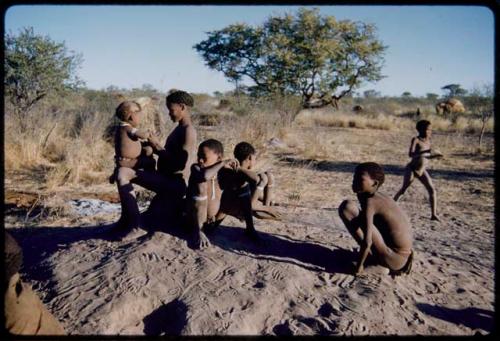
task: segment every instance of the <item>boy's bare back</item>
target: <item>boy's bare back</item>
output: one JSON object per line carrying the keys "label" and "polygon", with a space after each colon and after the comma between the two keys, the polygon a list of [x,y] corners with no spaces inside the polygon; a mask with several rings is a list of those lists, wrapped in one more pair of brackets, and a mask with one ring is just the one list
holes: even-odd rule
{"label": "boy's bare back", "polygon": [[362,202],[362,215],[366,215],[369,211],[373,212],[374,224],[382,235],[387,246],[394,250],[395,252],[404,251],[410,251],[412,248],[412,230],[407,216],[392,198],[382,193],[377,192],[372,196],[366,199],[366,209]]}

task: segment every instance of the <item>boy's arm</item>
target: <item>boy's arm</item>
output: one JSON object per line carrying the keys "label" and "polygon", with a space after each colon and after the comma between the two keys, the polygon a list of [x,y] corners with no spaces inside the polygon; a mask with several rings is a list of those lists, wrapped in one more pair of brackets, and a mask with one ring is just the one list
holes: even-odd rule
{"label": "boy's arm", "polygon": [[215,176],[220,169],[225,165],[225,161],[219,161],[213,165],[202,169],[201,173],[204,181],[207,181]]}
{"label": "boy's arm", "polygon": [[366,227],[366,231],[364,235],[364,239],[362,241],[359,260],[356,269],[356,274],[360,274],[363,270],[363,266],[365,261],[367,257],[370,252],[371,244],[372,246],[373,228],[373,219],[375,211],[373,205],[372,200],[368,199],[366,209],[361,211],[362,217],[362,222]]}
{"label": "boy's arm", "polygon": [[413,137],[411,141],[409,152],[409,157],[413,157],[416,156],[415,153],[417,142],[417,138],[415,137]]}
{"label": "boy's arm", "polygon": [[259,180],[259,178],[258,174],[250,170],[239,168],[238,169],[238,173],[240,173],[246,181],[256,184]]}
{"label": "boy's arm", "polygon": [[183,151],[180,156],[179,164],[184,166],[183,167],[183,173],[190,165],[188,164],[190,153],[195,150],[197,136],[194,127],[191,125],[186,128],[184,142],[182,146],[182,151]]}
{"label": "boy's arm", "polygon": [[[233,161],[234,160],[225,160],[217,162],[213,165],[209,166],[205,168],[201,168],[197,167],[196,172],[192,175],[196,178],[196,182],[203,182],[207,181],[217,175],[217,174],[221,168],[222,168],[229,163]],[[192,170],[193,172],[193,167]]]}
{"label": "boy's arm", "polygon": [[161,145],[157,137],[153,135],[151,135],[148,139],[149,144],[150,144],[153,149],[153,151],[155,154],[160,155],[160,153],[164,153],[165,152],[165,148]]}
{"label": "boy's arm", "polygon": [[130,137],[136,137],[142,139],[149,139],[151,134],[147,131],[139,130],[130,126],[126,126],[125,128]]}

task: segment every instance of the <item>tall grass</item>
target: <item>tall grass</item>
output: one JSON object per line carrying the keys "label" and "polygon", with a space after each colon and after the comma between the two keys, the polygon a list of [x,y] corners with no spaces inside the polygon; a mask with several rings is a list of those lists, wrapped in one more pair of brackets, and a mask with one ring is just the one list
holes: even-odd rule
{"label": "tall grass", "polygon": [[[29,115],[28,130],[22,134],[18,123],[12,116],[9,101],[5,101],[5,133],[4,137],[5,159],[5,172],[10,172],[23,169],[28,171],[43,169],[43,176],[39,179],[50,189],[65,185],[88,185],[105,183],[114,166],[113,157],[112,131],[115,124],[114,109],[124,99],[137,99],[135,92],[121,93],[89,90],[60,97],[50,97],[40,103]],[[195,98],[194,119],[196,125],[209,124],[213,129],[199,130],[198,141],[214,136],[222,141],[227,151],[231,151],[235,144],[241,141],[248,141],[263,151],[270,138],[286,139],[289,145],[296,145],[303,152],[305,157],[316,158],[325,157],[326,151],[322,149],[321,136],[312,132],[300,141],[294,141],[288,132],[291,127],[341,127],[346,128],[414,131],[416,119],[429,118],[435,131],[451,131],[475,134],[479,133],[482,123],[480,119],[469,115],[461,115],[452,119],[434,115],[431,106],[424,103],[405,103],[381,99],[375,101],[363,103],[364,109],[362,113],[354,114],[350,105],[355,104],[356,99],[351,99],[348,106],[345,102],[338,111],[328,108],[300,111],[300,100],[296,97],[254,99],[246,96],[229,96],[219,99],[200,93]],[[174,125],[166,118],[164,95],[145,96],[142,92],[139,100],[144,112],[142,127],[154,131],[163,142]],[[487,121],[486,132],[493,132],[494,122],[492,118]],[[418,117],[410,113],[414,113],[418,104],[422,115]]]}

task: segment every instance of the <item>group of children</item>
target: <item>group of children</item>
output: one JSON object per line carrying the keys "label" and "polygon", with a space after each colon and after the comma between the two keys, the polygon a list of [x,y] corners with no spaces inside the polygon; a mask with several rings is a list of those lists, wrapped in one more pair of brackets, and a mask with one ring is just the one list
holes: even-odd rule
{"label": "group of children", "polygon": [[[429,159],[443,156],[437,152],[431,153],[431,123],[426,120],[421,120],[415,125],[419,135],[412,139],[409,151],[411,160],[406,167],[402,186],[393,199],[377,191],[384,182],[384,174],[381,166],[371,162],[359,164],[355,170],[352,188],[359,200],[360,210],[352,201],[346,200],[339,207],[339,215],[349,231],[360,246],[360,255],[355,272],[360,273],[373,245],[381,263],[389,268],[393,275],[409,272],[413,258],[411,228],[408,219],[405,214],[395,202],[403,195],[415,178],[419,179],[429,192],[431,208],[431,220],[439,220],[436,210],[436,192],[426,168]],[[192,232],[192,240],[194,248],[204,248],[210,245],[205,233],[211,233],[228,214],[245,221],[247,235],[255,240],[259,238],[254,226],[252,217],[262,215],[279,220],[279,214],[268,207],[272,202],[272,190],[275,180],[270,172],[258,173],[253,171],[256,158],[256,149],[250,144],[244,141],[237,144],[234,150],[234,158],[224,159],[224,149],[222,143],[214,139],[209,139],[202,142],[198,147],[196,162],[191,165],[188,179],[185,200],[185,222]],[[149,132],[138,130],[141,106],[131,100],[118,105],[116,113],[121,122],[116,134],[115,146],[116,154],[116,168],[129,167],[138,170],[155,170],[155,161],[151,145],[158,144]],[[116,174],[116,169],[109,180],[114,181]],[[258,201],[262,202],[259,208]]]}
{"label": "group of children", "polygon": [[[254,171],[257,153],[254,147],[246,142],[239,142],[234,149],[234,158],[224,159],[224,149],[222,143],[214,139],[207,139],[201,143],[195,156],[196,133],[190,119],[190,109],[193,105],[193,98],[184,91],[178,91],[167,96],[167,106],[170,118],[178,125],[169,136],[163,148],[152,133],[138,129],[141,119],[141,105],[133,101],[122,102],[116,109],[116,115],[120,121],[115,137],[115,169],[110,178],[111,183],[116,182],[122,206],[122,219],[126,226],[138,227],[140,219],[132,183],[136,183],[155,192],[181,198],[184,203],[184,223],[191,229],[193,248],[204,248],[211,245],[205,233],[212,233],[228,214],[245,221],[247,235],[253,240],[260,240],[253,223],[253,216],[260,218],[280,219],[280,215],[269,207],[273,202],[274,177],[270,171],[258,173]],[[418,135],[412,138],[409,153],[411,160],[406,166],[402,188],[392,198],[378,191],[385,179],[382,167],[374,162],[361,163],[354,170],[352,189],[359,201],[359,207],[353,200],[344,200],[339,207],[339,215],[350,234],[360,246],[359,257],[354,270],[355,275],[362,273],[366,259],[371,255],[378,258],[378,263],[388,268],[392,277],[410,272],[414,255],[412,232],[408,217],[396,202],[405,192],[415,178],[419,179],[429,192],[431,209],[431,220],[439,220],[436,210],[436,192],[426,168],[429,159],[442,157],[441,153],[431,150],[431,123],[424,119],[416,124]],[[12,238],[6,234],[5,250],[7,259],[5,304],[6,328],[12,334],[63,334],[64,330],[57,320],[45,309],[37,297],[22,282],[17,272],[20,266],[20,249]],[[29,304],[32,314],[25,315]],[[154,159],[154,154],[158,155],[158,162]]]}
{"label": "group of children", "polygon": [[[259,173],[252,171],[256,161],[256,150],[251,144],[244,142],[237,144],[234,151],[234,158],[224,160],[224,150],[221,142],[214,139],[209,139],[204,141],[199,145],[195,163],[191,165],[187,182],[185,201],[184,222],[192,233],[192,244],[194,248],[204,248],[210,245],[205,233],[211,233],[222,221],[227,214],[231,215],[245,221],[247,235],[254,240],[259,239],[253,223],[253,216],[260,218],[280,219],[280,215],[269,207],[272,203],[272,188],[274,184],[274,177],[270,171]],[[146,131],[139,130],[141,111],[140,105],[133,101],[127,101],[120,104],[116,110],[116,115],[120,121],[115,137],[115,157],[116,167],[110,178],[111,184],[118,178],[117,174],[128,168],[136,172],[155,172],[156,161],[153,155],[158,146],[156,139],[152,134]],[[174,105],[175,96],[168,96],[167,106]],[[118,183],[119,192],[122,185]]]}

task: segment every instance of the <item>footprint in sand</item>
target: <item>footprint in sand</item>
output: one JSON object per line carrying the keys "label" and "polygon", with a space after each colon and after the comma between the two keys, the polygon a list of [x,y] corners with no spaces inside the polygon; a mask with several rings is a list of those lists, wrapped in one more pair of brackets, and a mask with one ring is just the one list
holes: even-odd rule
{"label": "footprint in sand", "polygon": [[281,270],[277,269],[272,269],[271,274],[271,276],[274,280],[279,281],[283,280],[285,277],[285,276]]}
{"label": "footprint in sand", "polygon": [[159,256],[155,253],[142,253],[141,256],[141,260],[145,262],[160,262],[160,260]]}

